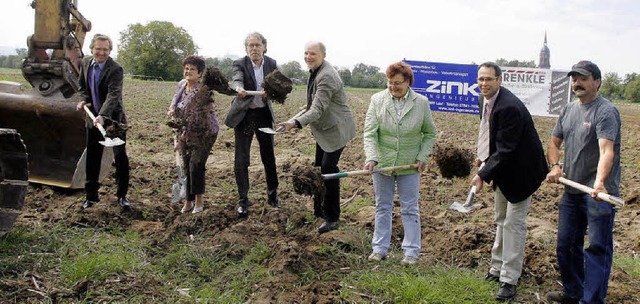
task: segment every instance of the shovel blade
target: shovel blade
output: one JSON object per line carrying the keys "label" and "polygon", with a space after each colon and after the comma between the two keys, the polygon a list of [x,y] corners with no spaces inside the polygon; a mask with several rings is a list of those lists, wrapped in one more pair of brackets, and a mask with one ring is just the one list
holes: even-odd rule
{"label": "shovel blade", "polygon": [[278,134],[282,133],[282,132],[278,130],[273,130],[275,129],[264,127],[266,128],[259,128],[258,130],[268,134]]}
{"label": "shovel blade", "polygon": [[121,145],[125,144],[125,142],[119,138],[116,138],[118,137],[112,139],[112,138],[105,137],[105,139],[106,140],[98,142],[104,146],[108,147],[112,147]]}
{"label": "shovel blade", "polygon": [[450,205],[449,209],[452,209],[463,213],[467,213],[473,210],[475,206],[473,205],[469,206],[465,206],[465,204],[459,202],[455,202]]}

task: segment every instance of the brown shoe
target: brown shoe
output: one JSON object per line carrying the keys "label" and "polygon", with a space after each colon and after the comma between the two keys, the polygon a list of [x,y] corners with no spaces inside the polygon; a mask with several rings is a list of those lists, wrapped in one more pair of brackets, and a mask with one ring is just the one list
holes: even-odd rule
{"label": "brown shoe", "polygon": [[555,292],[550,292],[546,294],[546,300],[566,304],[577,304],[579,303],[579,299],[574,298],[570,297],[563,292],[565,291],[553,291]]}

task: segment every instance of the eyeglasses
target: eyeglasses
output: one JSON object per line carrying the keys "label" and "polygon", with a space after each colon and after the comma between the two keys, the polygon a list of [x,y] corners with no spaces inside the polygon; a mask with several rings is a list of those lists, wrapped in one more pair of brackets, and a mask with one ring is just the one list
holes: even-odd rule
{"label": "eyeglasses", "polygon": [[394,86],[398,86],[404,83],[405,81],[406,83],[406,78],[405,80],[399,81],[387,81],[387,85],[389,86],[393,85]]}
{"label": "eyeglasses", "polygon": [[486,83],[487,82],[491,82],[497,80],[497,77],[481,77],[477,79],[478,84],[479,83],[484,82]]}

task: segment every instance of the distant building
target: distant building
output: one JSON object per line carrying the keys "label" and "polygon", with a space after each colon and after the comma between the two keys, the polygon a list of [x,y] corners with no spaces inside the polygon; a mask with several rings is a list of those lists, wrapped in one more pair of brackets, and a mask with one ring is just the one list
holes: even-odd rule
{"label": "distant building", "polygon": [[547,46],[547,34],[545,30],[544,42],[543,46],[540,52],[538,69],[539,68],[548,69],[550,68],[550,51],[548,47]]}

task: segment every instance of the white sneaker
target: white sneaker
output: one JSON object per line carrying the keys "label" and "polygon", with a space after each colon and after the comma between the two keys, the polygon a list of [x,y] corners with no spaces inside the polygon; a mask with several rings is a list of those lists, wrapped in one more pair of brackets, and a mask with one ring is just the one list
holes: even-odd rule
{"label": "white sneaker", "polygon": [[416,263],[418,260],[418,258],[417,257],[409,256],[404,256],[403,260],[401,261],[401,265],[406,266],[410,266],[416,264]]}
{"label": "white sneaker", "polygon": [[368,258],[368,261],[373,262],[377,262],[385,259],[386,257],[385,255],[373,252]]}

